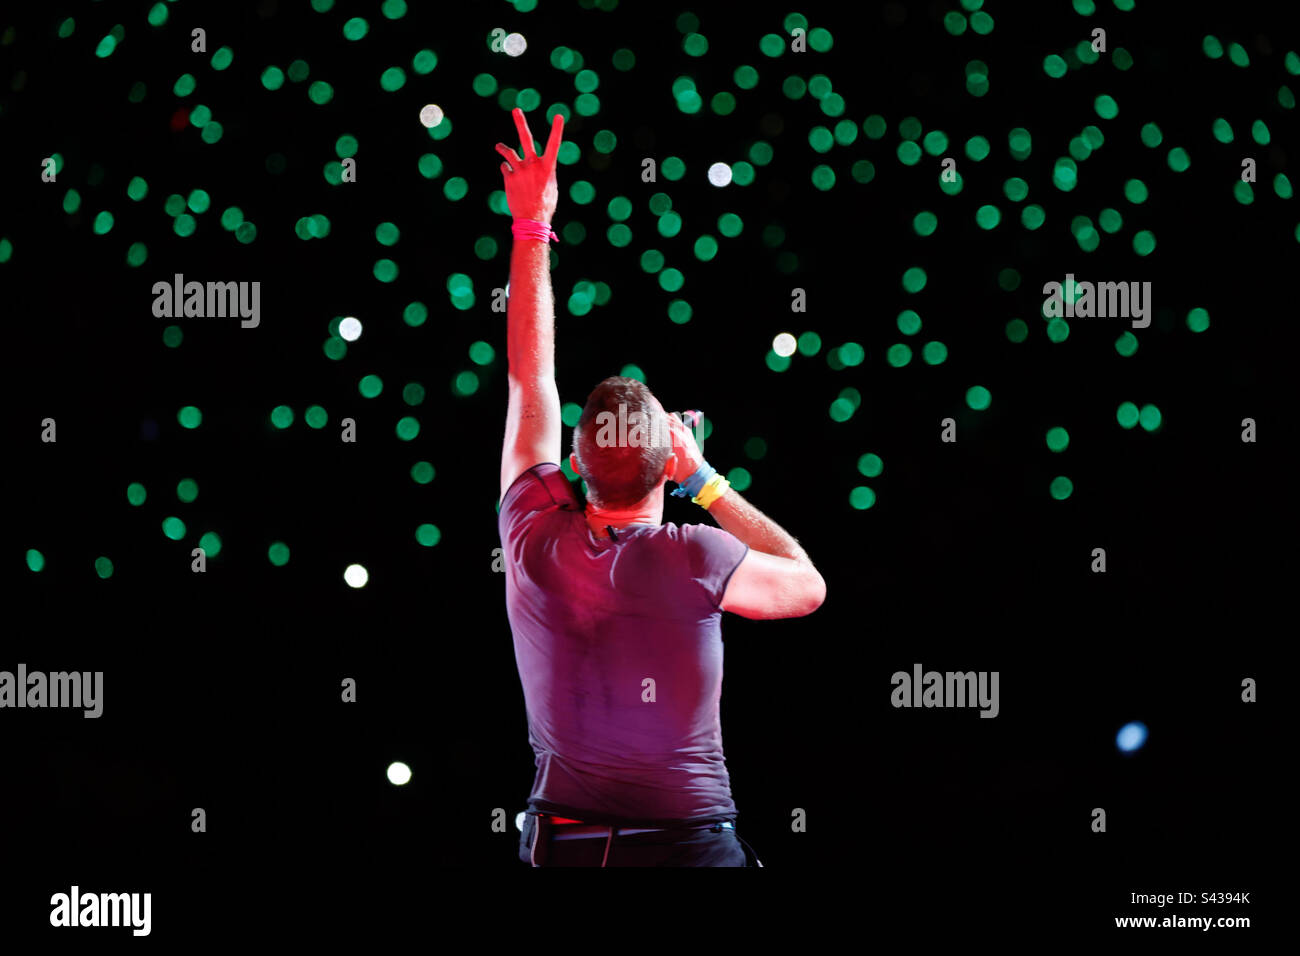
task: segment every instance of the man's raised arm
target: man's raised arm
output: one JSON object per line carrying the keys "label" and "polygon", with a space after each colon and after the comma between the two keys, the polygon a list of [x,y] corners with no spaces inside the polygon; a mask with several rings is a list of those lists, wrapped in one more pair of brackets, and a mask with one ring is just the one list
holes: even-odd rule
{"label": "man's raised arm", "polygon": [[[561,424],[560,403],[554,373],[554,302],[549,271],[549,242],[547,238],[558,198],[555,169],[563,128],[563,115],[556,114],[545,152],[539,157],[522,111],[516,107],[513,114],[524,154],[522,158],[506,145],[498,142],[496,149],[507,161],[501,164],[508,207],[517,226],[512,245],[507,313],[508,407],[500,475],[502,498],[520,474],[539,463],[561,461]],[[527,227],[527,221],[545,224],[544,234],[541,226]]]}

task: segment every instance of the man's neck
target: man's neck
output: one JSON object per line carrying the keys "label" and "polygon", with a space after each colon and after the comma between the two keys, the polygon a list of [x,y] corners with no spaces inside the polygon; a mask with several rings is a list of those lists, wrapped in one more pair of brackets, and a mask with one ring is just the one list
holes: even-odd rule
{"label": "man's neck", "polygon": [[607,525],[617,530],[632,524],[658,525],[662,523],[662,505],[648,504],[628,509],[599,509],[589,502],[585,509],[586,519],[589,526],[597,536],[608,538]]}

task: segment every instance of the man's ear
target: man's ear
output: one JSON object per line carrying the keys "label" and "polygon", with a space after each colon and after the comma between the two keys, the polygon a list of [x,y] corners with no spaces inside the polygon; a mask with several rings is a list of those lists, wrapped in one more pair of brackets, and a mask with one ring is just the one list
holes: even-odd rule
{"label": "man's ear", "polygon": [[678,460],[674,452],[666,459],[663,475],[664,479],[668,481],[673,481],[673,475],[675,474]]}
{"label": "man's ear", "polygon": [[575,473],[579,473],[578,460],[576,453],[571,453],[569,457],[569,462],[571,467]]}

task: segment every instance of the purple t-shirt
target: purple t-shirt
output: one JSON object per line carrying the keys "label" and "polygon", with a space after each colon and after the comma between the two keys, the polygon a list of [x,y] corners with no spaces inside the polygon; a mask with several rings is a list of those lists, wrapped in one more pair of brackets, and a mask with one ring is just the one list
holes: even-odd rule
{"label": "purple t-shirt", "polygon": [[[615,531],[618,540],[596,537],[587,524],[581,502],[556,463],[542,463],[527,470],[510,486],[501,503],[498,523],[503,549],[507,607],[537,770],[529,802],[538,809],[592,822],[706,822],[736,817],[721,739],[720,714],[723,662],[719,606],[730,577],[749,549],[729,532],[702,524],[631,525]],[[653,679],[654,702],[648,702],[646,679]]]}

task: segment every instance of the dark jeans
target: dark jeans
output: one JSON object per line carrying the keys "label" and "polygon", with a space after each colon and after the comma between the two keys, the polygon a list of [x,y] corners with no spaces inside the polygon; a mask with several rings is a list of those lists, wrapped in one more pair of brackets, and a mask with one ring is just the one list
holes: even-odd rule
{"label": "dark jeans", "polygon": [[[538,864],[542,866],[569,867],[600,867],[603,859],[605,867],[742,867],[754,865],[734,830],[668,829],[654,832],[614,836],[611,843],[607,835],[568,840],[549,840],[547,845],[537,847]],[[538,827],[536,814],[530,811],[525,818],[519,843],[519,858],[526,863],[532,863],[534,838]]]}

